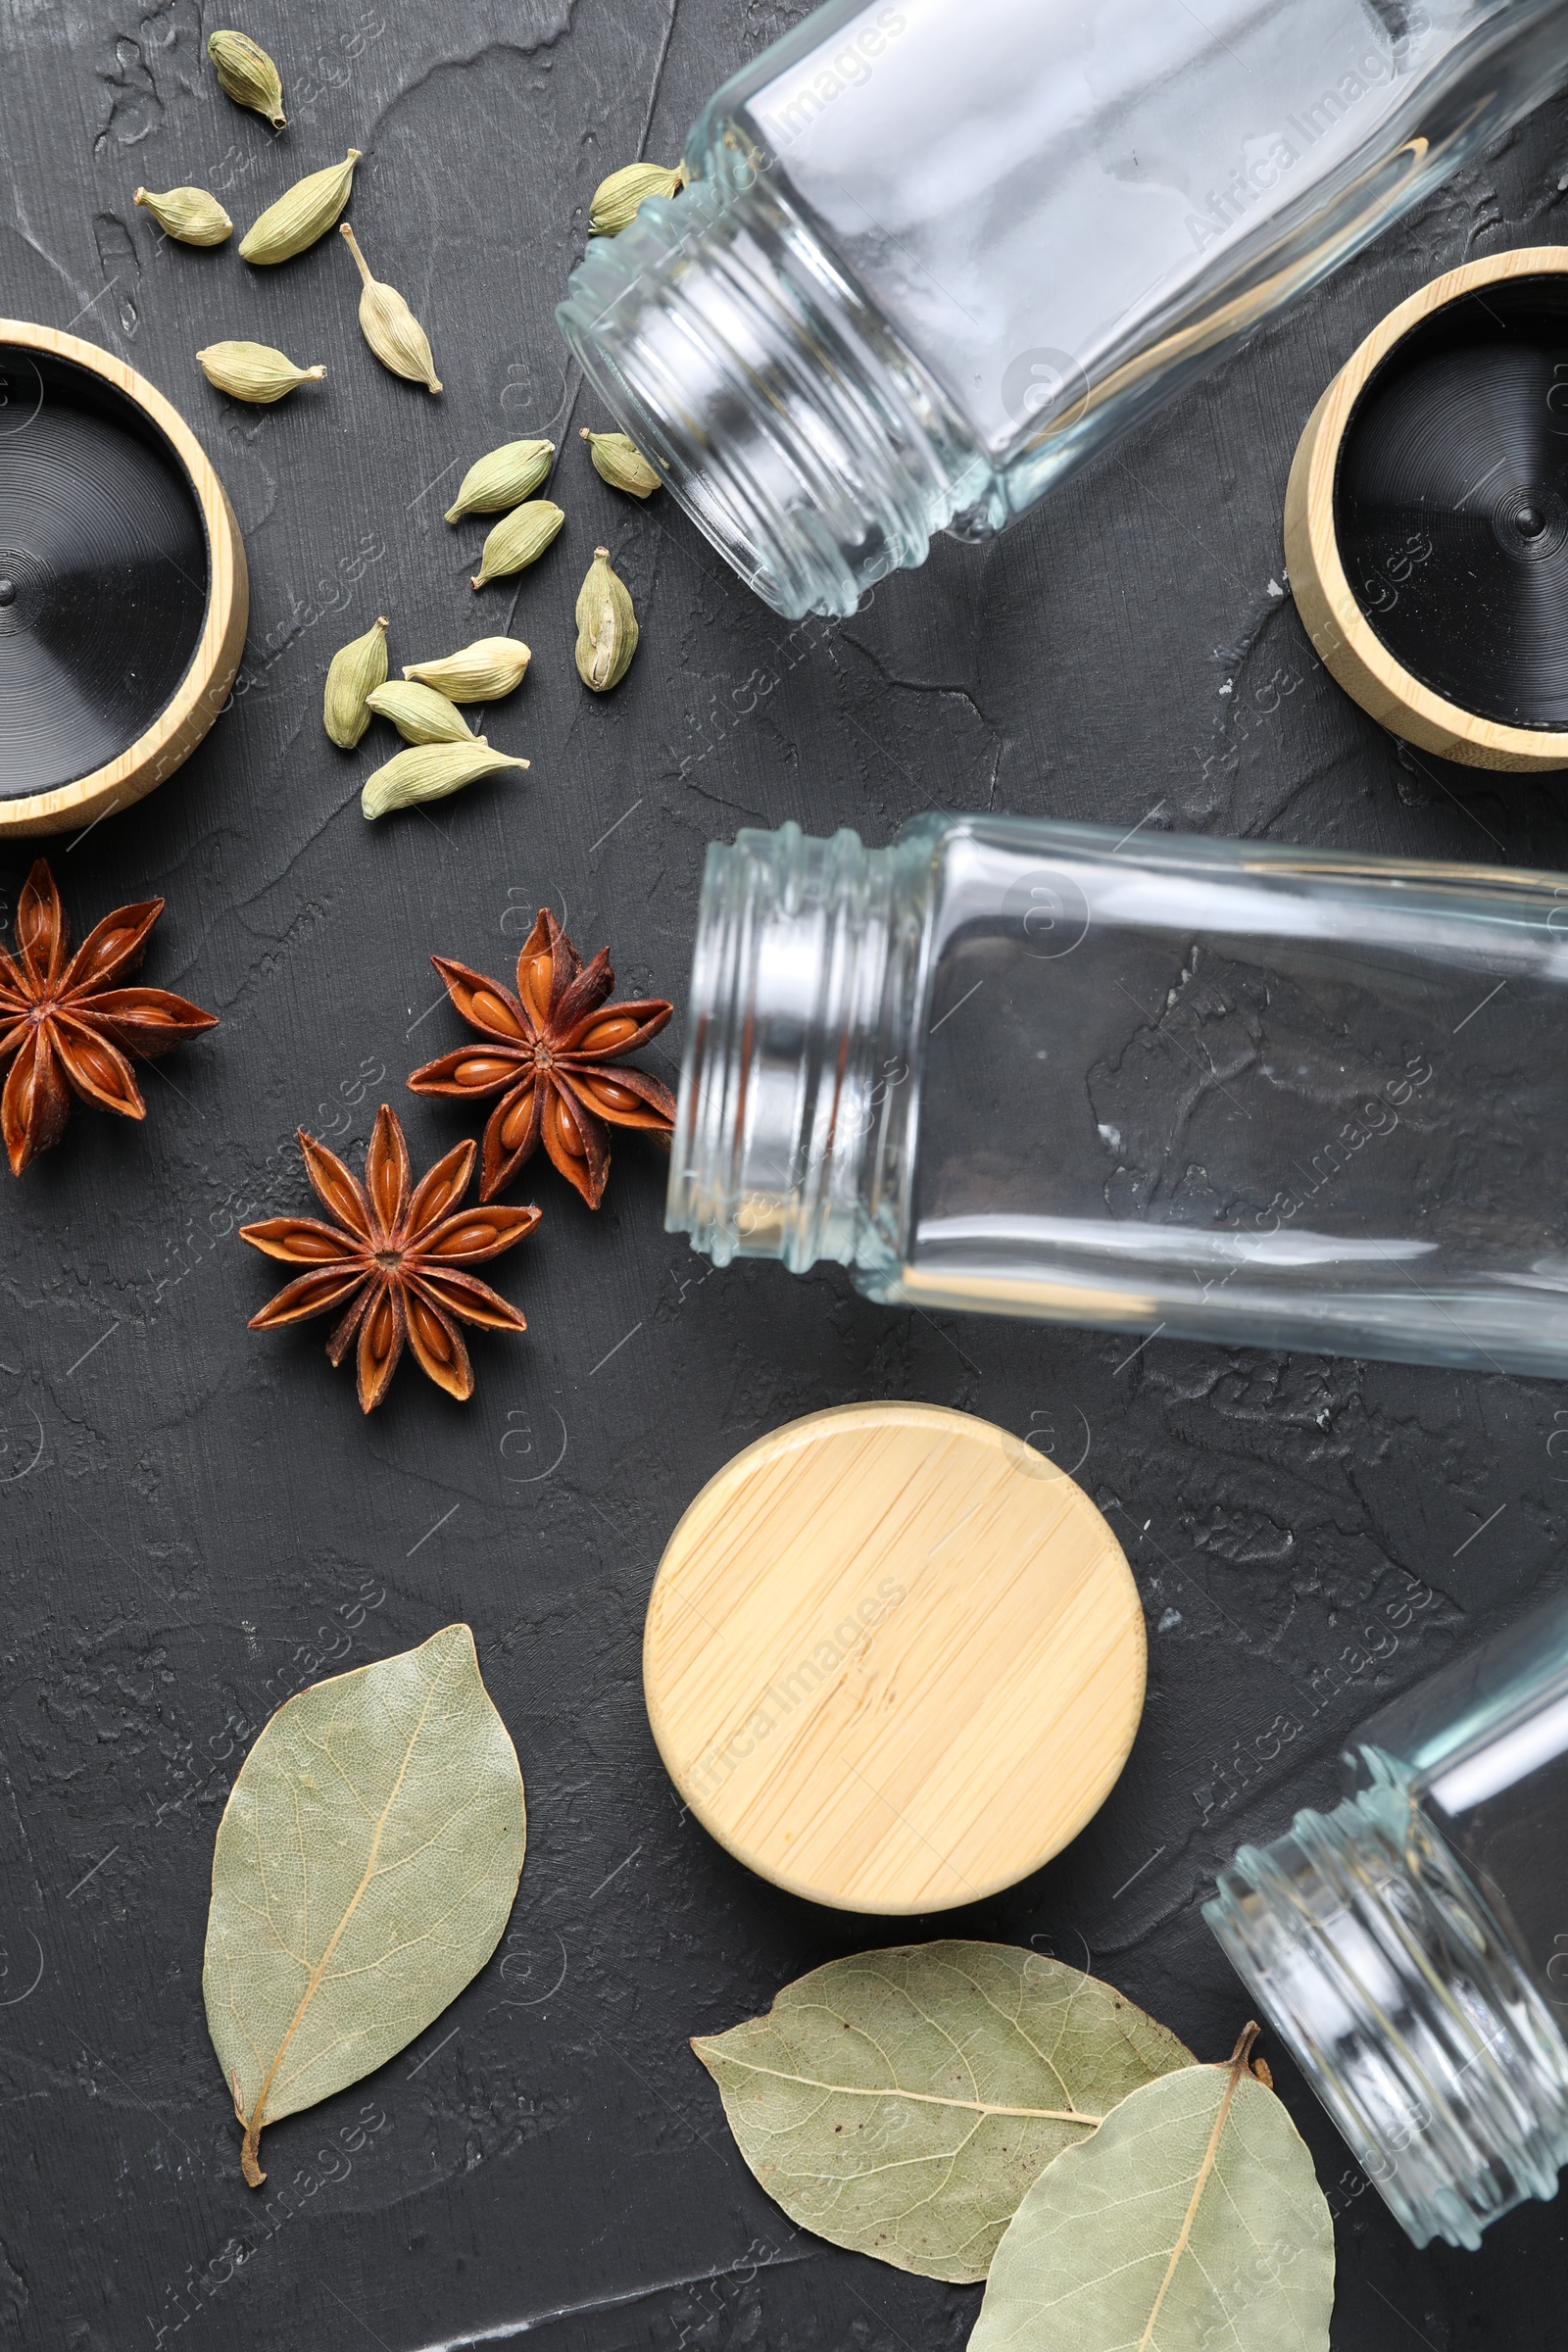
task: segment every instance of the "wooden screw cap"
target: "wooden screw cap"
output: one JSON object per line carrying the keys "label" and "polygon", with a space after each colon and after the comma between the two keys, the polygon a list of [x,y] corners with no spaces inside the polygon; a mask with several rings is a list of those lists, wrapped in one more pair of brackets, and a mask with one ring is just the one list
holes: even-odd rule
{"label": "wooden screw cap", "polygon": [[152,384],[114,356],[70,333],[0,318],[0,837],[40,835],[87,825],[146,795],[177,768],[205,735],[227,700],[242,655],[248,615],[248,577],[241,534],[221,483],[191,429]]}
{"label": "wooden screw cap", "polygon": [[[1381,724],[1406,741],[1462,764],[1497,770],[1545,771],[1568,766],[1568,728],[1512,724],[1473,710],[1422,681],[1389,649],[1352,587],[1339,534],[1342,465],[1357,426],[1358,409],[1380,369],[1402,359],[1398,347],[1467,296],[1509,291],[1534,278],[1562,284],[1568,270],[1568,246],[1520,248],[1466,265],[1436,279],[1392,311],[1359,346],[1321,397],[1300,437],[1290,475],[1285,506],[1285,548],[1292,594],[1315,650],[1340,686]],[[1484,456],[1476,467],[1478,492],[1502,463],[1500,444],[1495,463]]]}
{"label": "wooden screw cap", "polygon": [[1054,1855],[1098,1810],[1121,1771],[1140,1722],[1146,1680],[1146,1627],[1133,1576],[1105,1520],[1072,1480],[1006,1431],[954,1410],[915,1403],[872,1403],[824,1411],[789,1424],[737,1454],[697,1495],[666,1545],[650,1601],[644,1647],[645,1690],[656,1740],[675,1785],[701,1822],[739,1860],[788,1890],[839,1908],[900,1915],[968,1903],[1017,1882]]}

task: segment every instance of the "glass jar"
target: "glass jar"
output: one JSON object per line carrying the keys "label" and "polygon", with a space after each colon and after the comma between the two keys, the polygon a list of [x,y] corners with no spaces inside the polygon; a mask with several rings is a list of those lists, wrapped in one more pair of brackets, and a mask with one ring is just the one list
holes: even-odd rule
{"label": "glass jar", "polygon": [[1344,1760],[1351,1792],[1332,1813],[1300,1812],[1289,1834],[1264,1848],[1242,1848],[1204,1914],[1231,1960],[1287,2043],[1328,2111],[1416,2245],[1437,2237],[1474,2249],[1485,2226],[1529,2196],[1550,2198],[1568,2152],[1568,1601],[1558,1600],[1453,1663],[1367,1723]]}
{"label": "glass jar", "polygon": [[978,537],[1033,504],[1052,482],[1343,261],[1543,97],[1562,78],[1568,0],[1207,0],[1200,11],[1152,0],[843,0],[818,10],[718,91],[685,148],[695,183],[671,200],[650,200],[620,236],[594,239],[557,317],[595,388],[716,547],[780,613],[850,612],[870,582],[924,560],[934,531]]}
{"label": "glass jar", "polygon": [[1568,1196],[1559,1167],[1568,1119],[1568,879],[1523,872],[1422,863],[988,815],[916,818],[890,848],[868,851],[852,831],[813,841],[791,824],[708,850],[665,1221],[713,1258],[775,1256],[799,1274],[823,1258],[851,1266],[858,1289],[887,1305],[981,1310],[1194,1338],[1568,1375]]}

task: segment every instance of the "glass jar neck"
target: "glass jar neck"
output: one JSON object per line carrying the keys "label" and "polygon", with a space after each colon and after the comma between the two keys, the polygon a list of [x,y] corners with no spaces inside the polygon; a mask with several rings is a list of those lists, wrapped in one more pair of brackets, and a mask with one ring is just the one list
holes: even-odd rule
{"label": "glass jar neck", "polygon": [[896,1261],[903,1237],[917,1106],[918,1029],[931,897],[931,820],[922,820],[891,848],[871,851],[848,828],[827,840],[808,838],[791,822],[775,833],[750,829],[709,849],[701,899],[665,1221],[721,1265],[738,1255],[777,1257],[798,1274],[822,1260],[876,1267]]}
{"label": "glass jar neck", "polygon": [[979,524],[1000,522],[1004,509],[989,466],[938,387],[862,297],[784,196],[772,166],[737,185],[703,177],[674,199],[650,199],[620,235],[594,239],[557,315],[566,341],[605,404],[662,471],[679,503],[746,581],[784,616],[853,612],[866,589],[895,569],[923,563],[933,534],[962,514]]}
{"label": "glass jar neck", "polygon": [[1244,1847],[1222,1876],[1204,1916],[1236,1969],[1283,2036],[1328,2112],[1416,2245],[1437,2236],[1473,2250],[1485,2227],[1527,2197],[1550,2198],[1568,2152],[1568,2045],[1465,1874],[1416,1805],[1398,1767],[1326,1816],[1303,1810],[1288,1835],[1265,1848]]}

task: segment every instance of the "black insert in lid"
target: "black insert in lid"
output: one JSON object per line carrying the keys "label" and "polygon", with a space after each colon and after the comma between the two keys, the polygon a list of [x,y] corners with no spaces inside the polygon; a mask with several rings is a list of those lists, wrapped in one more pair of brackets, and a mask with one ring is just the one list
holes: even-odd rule
{"label": "black insert in lid", "polygon": [[1416,680],[1461,709],[1507,726],[1549,731],[1568,730],[1568,289],[1560,277],[1522,277],[1480,287],[1433,313],[1390,351],[1363,389],[1344,432],[1335,484],[1335,530],[1350,591],[1382,644]]}
{"label": "black insert in lid", "polygon": [[59,788],[108,765],[152,728],[174,695],[198,648],[207,610],[211,568],[201,505],[180,458],[151,418],[112,383],[59,356],[0,343],[0,802]]}

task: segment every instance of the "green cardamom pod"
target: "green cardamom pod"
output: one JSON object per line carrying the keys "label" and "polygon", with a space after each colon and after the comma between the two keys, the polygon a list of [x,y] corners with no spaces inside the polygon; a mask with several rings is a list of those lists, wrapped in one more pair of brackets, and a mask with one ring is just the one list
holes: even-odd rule
{"label": "green cardamom pod", "polygon": [[523,677],[531,656],[527,644],[503,636],[481,639],[452,655],[438,660],[404,665],[404,678],[425,682],[455,703],[497,700],[513,692]]}
{"label": "green cardamom pod", "polygon": [[670,197],[689,183],[691,175],[684,160],[671,170],[640,162],[617,170],[600,183],[590,203],[589,225],[592,234],[614,235],[630,224],[642,203],[652,196]]}
{"label": "green cardamom pod", "polygon": [[388,284],[374,280],[355,238],[351,225],[345,221],[339,230],[351,250],[363,280],[359,316],[362,331],[372,352],[390,371],[407,380],[423,383],[433,395],[444,389],[435,372],[430,342],[402,294]]}
{"label": "green cardamom pod", "polygon": [[302,369],[279,350],[248,341],[229,340],[198,350],[196,358],[208,379],[219,390],[234,398],[260,405],[271,405],[304,381],[323,379],[326,369],[319,364]]}
{"label": "green cardamom pod", "polygon": [[550,440],[528,439],[508,443],[488,453],[471,466],[464,478],[455,503],[446,513],[445,519],[450,523],[470,513],[492,513],[507,510],[529,498],[548,476],[556,446]]}
{"label": "green cardamom pod", "polygon": [[626,434],[618,432],[595,433],[585,426],[579,436],[589,443],[591,460],[600,476],[612,487],[644,500],[662,486],[662,477]]}
{"label": "green cardamom pod", "polygon": [[372,820],[393,810],[450,795],[480,778],[506,768],[527,769],[529,761],[493,751],[483,737],[463,743],[436,743],[410,748],[396,755],[366,781],[360,800],[365,816]]}
{"label": "green cardamom pod", "polygon": [[576,667],[584,683],[597,693],[609,692],[624,676],[638,645],[639,629],[629,593],[610,564],[608,548],[595,549],[595,557],[576,601],[575,615],[578,631],[575,650]]}
{"label": "green cardamom pod", "polygon": [[537,561],[558,535],[565,520],[564,511],[550,500],[533,500],[517,507],[491,529],[482,549],[480,571],[471,577],[470,585],[477,590],[494,578],[516,573]]}
{"label": "green cardamom pod", "polygon": [[323,721],[328,738],[341,749],[349,750],[358,746],[369,723],[368,696],[386,681],[388,670],[386,637],[388,617],[379,615],[365,634],[343,646],[333,657],[326,675],[323,699]]}
{"label": "green cardamom pod", "polygon": [[366,698],[370,710],[391,720],[407,744],[417,745],[473,741],[473,734],[463,715],[444,694],[425,684],[395,681],[380,685]]}
{"label": "green cardamom pod", "polygon": [[274,63],[265,50],[243,33],[230,29],[214,30],[206,47],[216,69],[220,87],[234,103],[260,114],[278,129],[285,126],[280,76]]}
{"label": "green cardamom pod", "polygon": [[309,174],[295,183],[258,218],[237,248],[241,257],[255,266],[273,266],[298,255],[318,240],[336,222],[351,193],[354,170],[362,152],[351,148],[343,163]]}
{"label": "green cardamom pod", "polygon": [[134,192],[133,203],[145,209],[172,239],[200,247],[217,247],[230,236],[233,224],[227,213],[210,193],[196,186],[181,186],[160,194],[138,186]]}

